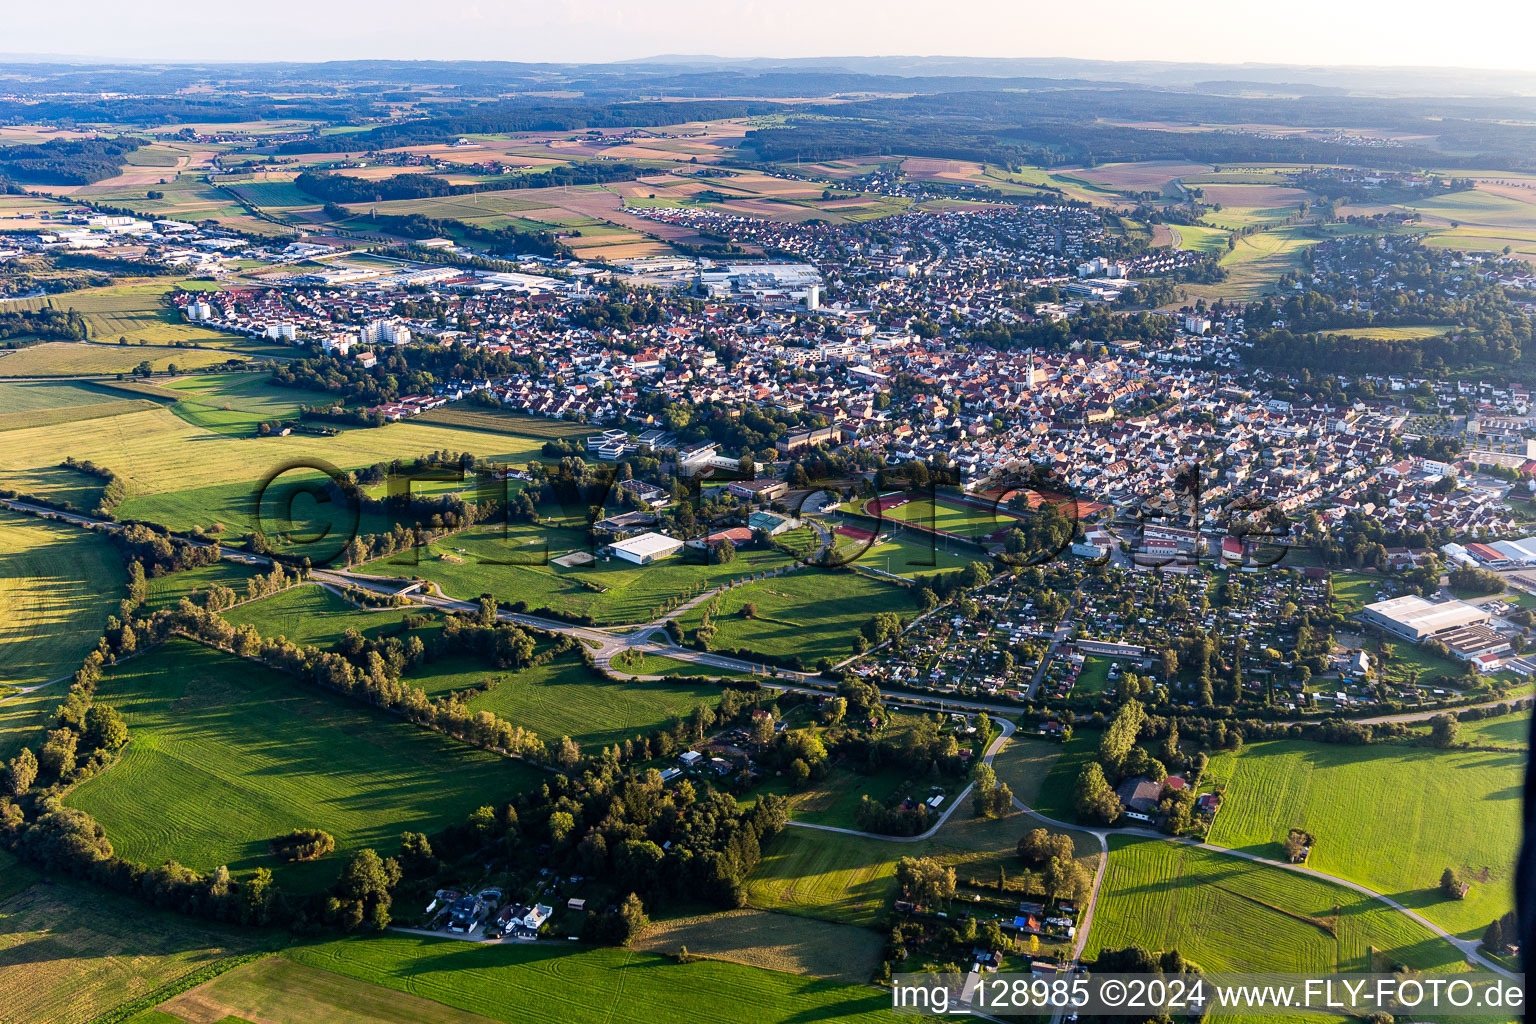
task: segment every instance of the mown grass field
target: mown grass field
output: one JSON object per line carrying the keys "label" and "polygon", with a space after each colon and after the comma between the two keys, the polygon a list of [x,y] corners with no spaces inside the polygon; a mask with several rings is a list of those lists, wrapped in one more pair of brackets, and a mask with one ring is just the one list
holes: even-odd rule
{"label": "mown grass field", "polygon": [[476,407],[467,402],[460,402],[434,409],[420,415],[414,422],[421,424],[433,423],[487,433],[501,433],[541,440],[584,438],[593,432],[590,426],[569,421],[534,416],[492,408]]}
{"label": "mown grass field", "polygon": [[[610,681],[587,669],[574,650],[543,665],[506,673],[479,667],[466,675],[465,683],[490,675],[502,680],[492,689],[471,699],[469,706],[473,711],[489,710],[508,720],[531,728],[548,741],[568,734],[585,747],[595,744],[612,744],[662,726],[672,712],[684,716],[699,703],[715,704],[721,688],[705,680],[691,685],[636,680]],[[423,675],[431,674],[435,666],[428,664]]]}
{"label": "mown grass field", "polygon": [[66,695],[66,687],[62,683],[27,693],[13,693],[0,698],[0,759],[8,759],[16,754],[22,746],[40,747],[46,731],[53,723],[53,715]]}
{"label": "mown grass field", "polygon": [[335,397],[323,392],[281,387],[271,384],[265,373],[225,373],[193,376],[170,382],[165,386],[186,395],[171,410],[195,426],[238,436],[252,436],[261,422],[295,417],[302,405],[333,404]]}
{"label": "mown grass field", "polygon": [[1281,868],[1266,866],[1162,839],[1114,836],[1084,959],[1090,959],[1102,950],[1137,944],[1154,951],[1176,949],[1208,971],[1330,972],[1384,970],[1399,962],[1418,970],[1459,971],[1465,966],[1458,950],[1399,912],[1356,891]]}
{"label": "mown grass field", "polygon": [[[1448,751],[1401,745],[1352,746],[1287,741],[1254,743],[1237,755],[1214,756],[1208,774],[1228,782],[1225,800],[1211,831],[1210,842],[1280,860],[1283,840],[1290,826],[1305,828],[1318,838],[1308,866],[1382,891],[1455,933],[1477,938],[1489,920],[1511,909],[1514,864],[1520,841],[1520,795],[1526,758],[1520,753]],[[1440,896],[1436,886],[1445,867],[1454,867],[1473,887],[1464,901],[1449,901]]]}
{"label": "mown grass field", "polygon": [[[851,572],[834,572],[808,567],[796,572],[738,586],[684,614],[679,622],[690,635],[701,625],[706,608],[712,607],[710,623],[717,629],[712,646],[721,649],[741,648],[777,657],[799,657],[808,667],[825,656],[837,661],[854,655],[853,639],[875,614],[890,611],[909,618],[918,612],[918,603],[909,588]],[[755,606],[755,616],[749,619],[742,614],[748,603]]]}
{"label": "mown grass field", "polygon": [[1276,283],[1283,274],[1299,267],[1303,251],[1316,241],[1306,235],[1306,228],[1298,224],[1258,231],[1238,239],[1235,248],[1220,257],[1220,265],[1229,272],[1225,280],[1211,284],[1182,286],[1191,301],[1198,298],[1244,301],[1256,299],[1273,291]]}
{"label": "mown grass field", "polygon": [[[446,939],[392,935],[296,947],[280,954],[288,962],[352,980],[357,986],[337,992],[339,1006],[368,1005],[377,997],[365,987],[380,986],[462,1011],[461,1016],[421,1018],[458,1024],[466,1013],[505,1022],[650,1021],[672,1018],[703,1022],[877,1021],[889,1017],[889,995],[881,990],[709,960],[683,964],[649,953],[623,949],[593,949],[542,944],[468,944]],[[295,993],[292,1007],[282,984],[261,989],[266,998],[262,1017],[283,1024],[332,1018],[323,1003],[303,1005],[302,989]]]}
{"label": "mown grass field", "polygon": [[1057,741],[1035,738],[1021,732],[1014,735],[994,757],[993,766],[999,780],[1008,785],[1016,797],[1028,806],[1035,807],[1049,774],[1064,752],[1064,744]]}
{"label": "mown grass field", "polygon": [[929,535],[914,533],[885,533],[873,545],[869,541],[840,538],[839,557],[853,560],[853,564],[890,573],[907,578],[944,573],[960,569],[982,557],[980,553],[966,546],[946,544]]}
{"label": "mown grass field", "polygon": [[[470,655],[455,655],[427,662],[404,679],[435,697],[493,682],[492,688],[469,699],[471,710],[488,710],[535,731],[550,742],[568,734],[584,746],[619,742],[664,725],[670,713],[684,715],[699,703],[715,703],[720,687],[705,680],[691,686],[649,681],[612,681],[587,668],[574,650],[544,664],[520,670],[497,669],[488,662]],[[265,637],[284,636],[291,642],[331,648],[350,627],[371,638],[396,630],[406,609],[372,610],[359,609],[319,586],[300,586],[228,611],[223,616],[234,625],[251,624]],[[430,645],[439,626],[435,623],[412,633]]]}
{"label": "mown grass field", "polygon": [[71,674],[99,638],[109,613],[116,610],[116,601],[123,596],[126,576],[120,557],[110,541],[89,531],[8,511],[0,511],[0,684],[31,685]]}
{"label": "mown grass field", "polygon": [[729,677],[741,675],[728,670],[659,655],[645,655],[637,661],[615,664],[615,669],[636,675]]}
{"label": "mown grass field", "polygon": [[883,948],[882,938],[872,930],[749,909],[742,909],[655,921],[632,946],[643,951],[674,954],[684,947],[690,953],[767,969],[839,980],[849,984],[865,984],[874,976]]}
{"label": "mown grass field", "polygon": [[123,397],[121,393],[99,388],[92,384],[63,381],[53,382],[18,381],[14,382],[0,382],[0,412],[7,414],[32,413],[97,404]]}
{"label": "mown grass field", "polygon": [[227,362],[230,358],[245,359],[241,353],[216,349],[135,344],[131,338],[128,345],[100,342],[46,342],[0,355],[0,377],[65,377],[74,375],[129,373],[147,360],[154,372],[165,372],[172,366],[182,369],[197,369]]}
{"label": "mown grass field", "polygon": [[183,596],[191,597],[201,592],[205,593],[215,585],[223,585],[243,596],[246,582],[254,573],[253,567],[227,560],[222,560],[216,563],[148,579],[145,610],[151,612],[178,604]]}
{"label": "mown grass field", "polygon": [[1452,325],[1427,326],[1379,327],[1368,327],[1322,332],[1327,337],[1350,337],[1375,340],[1419,340],[1443,336],[1454,329]]}
{"label": "mown grass field", "polygon": [[356,628],[366,636],[375,638],[386,629],[399,626],[403,613],[418,613],[419,609],[364,609],[354,605],[317,584],[297,586],[226,611],[222,616],[234,625],[250,624],[265,638],[285,637],[291,643],[328,648],[338,642],[348,628]]}
{"label": "mown grass field", "polygon": [[[121,855],[155,865],[171,858],[202,871],[224,864],[237,873],[266,865],[284,882],[302,887],[329,884],[347,854],[366,846],[393,851],[403,830],[431,832],[459,821],[475,807],[505,799],[534,780],[534,771],[519,763],[483,753],[369,707],[188,641],[175,641],[119,667],[103,681],[97,698],[121,710],[132,737],[118,764],[72,791],[67,801],[98,818]],[[336,837],[337,851],[313,863],[283,866],[268,854],[267,841],[295,827],[319,827]]]}
{"label": "mown grass field", "polygon": [[[904,856],[932,856],[955,868],[959,880],[975,879],[994,884],[999,866],[1016,878],[1021,870],[1015,851],[1018,839],[1042,823],[1019,810],[995,820],[973,818],[968,807],[959,808],[934,837],[918,842],[902,843],[792,826],[773,839],[763,851],[763,859],[747,883],[748,903],[752,907],[879,929],[896,893],[894,874],[897,862]],[[1072,832],[1078,859],[1090,870],[1097,870],[1098,844],[1089,834]]]}
{"label": "mown grass field", "polygon": [[57,879],[46,885],[30,884],[39,877],[27,866],[0,852],[0,880],[15,874],[30,883],[0,900],[0,1016],[9,1024],[83,1024],[114,1008],[220,960],[256,949],[274,940],[264,932],[215,924],[153,909],[141,901],[111,893],[94,886]]}
{"label": "mown grass field", "polygon": [[96,420],[155,409],[156,403],[142,400],[105,400],[90,404],[68,405],[53,409],[18,412],[0,413],[0,432],[88,420]]}

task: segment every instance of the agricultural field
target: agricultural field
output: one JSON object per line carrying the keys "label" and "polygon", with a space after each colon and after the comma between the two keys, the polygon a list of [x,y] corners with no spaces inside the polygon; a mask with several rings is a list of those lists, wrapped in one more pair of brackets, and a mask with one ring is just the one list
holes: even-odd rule
{"label": "agricultural field", "polygon": [[[10,894],[0,887],[0,1002],[6,1024],[84,1024],[109,1010],[220,961],[262,948],[273,948],[281,939],[260,931],[216,924],[150,908],[142,902],[89,885],[56,878],[48,884],[29,884]],[[0,880],[16,872],[29,882],[38,876],[0,852]]]}
{"label": "agricultural field", "polygon": [[185,371],[246,359],[242,354],[212,348],[108,343],[102,342],[44,342],[0,355],[0,377],[65,377],[79,375],[131,374],[146,361],[153,373],[167,373],[174,367]]}
{"label": "agricultural field", "polygon": [[[798,658],[809,667],[824,657],[839,661],[853,655],[853,640],[863,625],[879,612],[893,611],[908,619],[918,612],[918,604],[910,589],[853,572],[833,572],[809,567],[793,573],[732,588],[714,600],[686,612],[679,622],[690,635],[701,625],[707,608],[716,633],[712,647],[723,650],[741,648],[780,658]],[[749,618],[745,612],[749,604],[755,609]]]}
{"label": "agricultural field", "polygon": [[1211,284],[1181,286],[1191,301],[1201,298],[1241,301],[1253,300],[1273,291],[1275,284],[1282,275],[1299,267],[1302,252],[1316,240],[1306,235],[1307,229],[1298,224],[1257,231],[1237,239],[1236,247],[1220,258],[1220,265],[1229,272],[1225,280]]}
{"label": "agricultural field", "polygon": [[[73,790],[67,802],[95,816],[121,856],[151,864],[171,859],[203,871],[225,863],[236,874],[268,866],[284,884],[307,889],[330,883],[345,855],[364,847],[394,849],[403,830],[431,832],[461,820],[471,809],[531,783],[532,771],[524,765],[474,749],[362,704],[188,641],[177,640],[117,668],[103,680],[97,699],[120,709],[133,737],[117,765]],[[319,827],[336,837],[336,852],[308,864],[280,864],[268,853],[267,841],[296,827]]]}
{"label": "agricultural field", "polygon": [[[654,1020],[676,1015],[703,1022],[875,1021],[888,1017],[889,995],[879,990],[707,959],[685,964],[647,952],[520,943],[468,944],[440,938],[393,935],[293,947],[279,955],[299,971],[275,969],[272,982],[251,984],[249,973],[222,987],[216,980],[206,994],[220,1008],[283,1024],[298,1024],[319,1019],[364,1020],[380,1018],[332,1017],[332,1013],[381,1006],[385,1021],[406,1020],[445,1024],[492,1021],[562,1023],[574,1020]],[[408,997],[394,1006],[408,1006],[422,1015],[398,1016],[379,988]]]}
{"label": "agricultural field", "polygon": [[150,410],[156,408],[156,403],[146,400],[133,400],[103,401],[90,404],[68,405],[53,409],[38,411],[0,413],[0,432],[16,429],[30,428],[89,420],[96,420]]}
{"label": "agricultural field", "polygon": [[26,413],[40,413],[52,410],[67,409],[96,405],[114,399],[122,399],[123,393],[88,383],[63,381],[55,382],[28,381],[6,382],[0,381],[0,409],[7,415]]}
{"label": "agricultural field", "polygon": [[1351,889],[1281,868],[1262,865],[1163,839],[1116,836],[1110,839],[1109,862],[1084,956],[1090,959],[1100,951],[1138,944],[1153,951],[1176,949],[1207,971],[1263,971],[1325,973],[1340,971],[1384,971],[1401,962],[1416,970],[1458,971],[1465,967],[1460,952],[1401,913]]}
{"label": "agricultural field", "polygon": [[632,947],[648,952],[675,954],[685,947],[689,953],[766,969],[833,979],[849,984],[865,984],[873,977],[881,957],[883,939],[872,930],[751,909],[744,909],[655,921]]}
{"label": "agricultural field", "polygon": [[117,549],[104,537],[80,528],[7,511],[0,511],[0,636],[0,685],[30,686],[72,674],[100,636],[108,615],[125,592],[126,575]]}
{"label": "agricultural field", "polygon": [[40,746],[47,729],[53,726],[55,712],[65,697],[68,687],[61,683],[31,691],[0,694],[0,759],[10,759],[24,746]]}
{"label": "agricultural field", "polygon": [[[1239,754],[1214,756],[1207,774],[1227,783],[1226,798],[1210,832],[1211,843],[1278,859],[1287,829],[1300,826],[1318,837],[1308,866],[1382,891],[1454,933],[1477,938],[1490,920],[1511,909],[1514,860],[1520,837],[1519,799],[1526,757],[1514,747],[1506,753],[1454,751],[1393,744],[1356,746],[1285,741],[1253,743]],[[1465,900],[1447,901],[1436,889],[1444,868],[1452,867],[1472,885]]]}
{"label": "agricultural field", "polygon": [[[89,340],[113,344],[124,338],[129,344],[166,345],[198,343],[221,347],[244,341],[238,337],[188,322],[171,307],[166,297],[178,287],[194,290],[209,290],[217,287],[215,282],[154,278],[50,296],[48,300],[58,309],[79,311],[86,323]],[[27,305],[39,305],[45,300],[33,299]]]}
{"label": "agricultural field", "polygon": [[166,387],[187,396],[171,408],[173,412],[193,425],[217,432],[237,436],[252,436],[261,422],[295,417],[302,405],[334,405],[335,397],[323,392],[281,387],[270,383],[270,378],[264,373],[226,373],[194,376],[167,382]]}
{"label": "agricultural field", "polygon": [[[112,467],[128,481],[130,496],[120,511],[124,517],[158,521],[177,530],[220,522],[243,533],[255,526],[251,503],[263,475],[298,462],[318,459],[344,470],[441,450],[466,451],[520,465],[537,456],[540,444],[534,438],[404,421],[379,428],[343,431],[339,436],[233,437],[198,428],[164,408],[101,420],[6,432],[6,444],[0,451],[0,485],[32,490],[26,482],[55,465],[66,454]],[[0,366],[15,356],[0,357]]]}

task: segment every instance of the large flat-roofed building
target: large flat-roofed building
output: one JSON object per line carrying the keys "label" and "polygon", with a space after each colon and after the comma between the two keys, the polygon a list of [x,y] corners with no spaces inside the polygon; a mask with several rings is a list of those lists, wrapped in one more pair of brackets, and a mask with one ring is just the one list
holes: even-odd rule
{"label": "large flat-roofed building", "polygon": [[1474,625],[1482,625],[1491,621],[1491,616],[1476,606],[1457,600],[1434,603],[1417,596],[1410,595],[1366,605],[1362,615],[1367,621],[1415,642],[1423,641],[1442,633]]}
{"label": "large flat-roofed building", "polygon": [[648,532],[631,538],[614,542],[609,546],[614,555],[637,564],[643,565],[676,554],[683,547],[683,542],[657,532]]}

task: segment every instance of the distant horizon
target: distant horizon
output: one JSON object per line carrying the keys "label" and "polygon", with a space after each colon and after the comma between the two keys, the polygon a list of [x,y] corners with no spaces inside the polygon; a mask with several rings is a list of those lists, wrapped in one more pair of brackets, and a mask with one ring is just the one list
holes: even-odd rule
{"label": "distant horizon", "polygon": [[0,63],[74,63],[109,66],[115,64],[160,64],[172,66],[353,63],[375,61],[430,64],[504,64],[516,66],[562,65],[599,67],[656,64],[719,64],[796,63],[851,61],[1010,62],[1105,64],[1131,66],[1241,68],[1312,71],[1319,70],[1342,71],[1464,71],[1482,74],[1536,75],[1536,64],[1529,68],[1433,64],[1259,60],[1225,61],[1220,60],[1027,55],[1007,56],[948,53],[904,53],[800,55],[767,54],[737,55],[674,52],[608,59],[558,59],[552,58],[399,56],[368,54],[322,57],[208,57],[134,56],[97,53],[27,52],[0,51]]}
{"label": "distant horizon", "polygon": [[727,8],[700,0],[676,0],[664,10],[636,10],[602,0],[530,0],[468,5],[440,15],[405,0],[343,0],[323,5],[273,0],[231,32],[227,10],[148,0],[130,7],[104,0],[84,0],[62,30],[56,12],[28,4],[7,12],[8,60],[197,64],[372,60],[507,61],[519,63],[600,64],[644,62],[690,50],[725,61],[823,59],[961,53],[974,60],[1029,59],[1360,69],[1428,69],[1482,73],[1536,73],[1536,4],[1496,0],[1461,18],[1426,0],[1401,0],[1387,15],[1376,5],[1319,0],[1298,0],[1283,11],[1203,0],[1168,3],[1104,0],[1088,13],[1054,4],[955,0],[939,20],[923,5],[855,0],[829,5],[810,0],[738,0]]}

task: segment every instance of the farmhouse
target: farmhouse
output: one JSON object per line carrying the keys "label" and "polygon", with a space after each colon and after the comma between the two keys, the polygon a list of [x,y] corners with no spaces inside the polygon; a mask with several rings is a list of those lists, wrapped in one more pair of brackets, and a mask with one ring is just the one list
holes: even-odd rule
{"label": "farmhouse", "polygon": [[1126,808],[1145,815],[1155,811],[1162,793],[1162,784],[1144,777],[1139,777],[1124,781],[1116,792]]}
{"label": "farmhouse", "polygon": [[642,565],[674,555],[682,548],[683,542],[663,534],[652,532],[647,532],[631,538],[614,542],[608,549],[616,556],[636,564]]}

